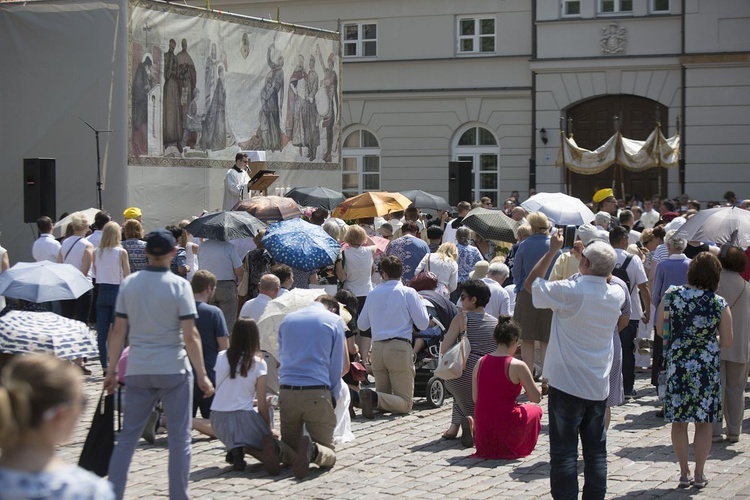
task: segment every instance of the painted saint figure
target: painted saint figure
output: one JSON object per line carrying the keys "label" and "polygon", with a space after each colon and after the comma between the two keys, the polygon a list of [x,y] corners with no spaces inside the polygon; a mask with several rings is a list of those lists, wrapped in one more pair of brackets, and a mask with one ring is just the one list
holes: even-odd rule
{"label": "painted saint figure", "polygon": [[191,148],[201,144],[202,128],[202,121],[203,117],[199,113],[199,100],[200,92],[198,88],[193,89],[193,98],[188,108],[183,136],[182,143],[186,145],[192,144]]}
{"label": "painted saint figure", "polygon": [[173,39],[169,39],[169,49],[164,55],[164,78],[163,103],[163,143],[165,150],[165,156],[168,154],[167,149],[173,146],[177,148],[180,153],[182,150],[181,141],[183,132],[182,119],[180,108],[180,95],[178,73],[178,66],[176,56],[174,52],[177,42]]}
{"label": "painted saint figure", "polygon": [[272,151],[280,151],[282,148],[282,137],[280,120],[281,112],[281,105],[284,95],[284,80],[283,67],[284,61],[283,56],[279,55],[278,59],[275,63],[270,56],[275,47],[272,43],[267,50],[267,60],[270,70],[266,77],[264,87],[261,92],[261,102],[260,123],[264,149]]}
{"label": "painted saint figure", "polygon": [[134,75],[132,85],[132,98],[131,102],[132,110],[131,153],[134,157],[139,157],[148,154],[148,107],[149,93],[152,87],[152,59],[148,54],[137,68]]}
{"label": "painted saint figure", "polygon": [[302,156],[302,147],[305,146],[304,139],[302,116],[302,108],[304,104],[305,86],[305,82],[306,74],[304,70],[304,57],[300,54],[298,57],[298,63],[290,77],[287,100],[285,126],[285,133],[294,146],[299,147],[299,155]]}
{"label": "painted saint figure", "polygon": [[226,93],[224,83],[224,68],[222,64],[218,64],[217,69],[217,77],[215,86],[210,103],[207,109],[202,129],[202,145],[204,150],[209,150],[213,151],[225,149],[227,145],[226,104]]}
{"label": "painted saint figure", "polygon": [[[187,41],[183,38],[181,41],[182,50],[176,56],[178,72],[181,123],[186,127],[188,118],[189,107],[193,98],[193,91],[195,90],[197,81],[197,74],[195,65],[191,57],[187,51]],[[183,131],[182,147],[188,145],[185,140]],[[194,146],[195,142],[191,140],[190,146]]]}
{"label": "painted saint figure", "polygon": [[307,158],[311,161],[315,160],[317,153],[317,149],[320,144],[320,132],[318,126],[318,112],[315,98],[319,87],[319,78],[315,68],[315,59],[312,55],[309,60],[309,69],[307,74],[306,85],[305,103],[303,109],[302,117],[304,136],[304,142],[308,149]]}
{"label": "painted saint figure", "polygon": [[324,67],[324,78],[323,83],[328,103],[328,110],[327,114],[323,116],[322,124],[326,131],[326,150],[323,156],[323,161],[328,162],[332,162],[332,151],[334,135],[334,128],[336,124],[336,108],[338,96],[338,85],[337,76],[334,69],[335,56],[332,52],[328,58],[328,67],[324,64],[319,46],[316,46],[316,51],[322,67]]}
{"label": "painted saint figure", "polygon": [[218,63],[217,52],[217,48],[215,43],[212,43],[210,55],[206,60],[204,76],[204,81],[205,85],[204,89],[205,93],[205,108],[208,109],[213,94],[213,90],[216,82],[216,76],[217,72],[216,68]]}

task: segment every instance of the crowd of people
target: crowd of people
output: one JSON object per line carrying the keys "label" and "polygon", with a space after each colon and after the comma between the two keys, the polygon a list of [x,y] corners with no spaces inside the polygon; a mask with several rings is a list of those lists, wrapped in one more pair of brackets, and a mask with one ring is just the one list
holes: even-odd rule
{"label": "crowd of people", "polygon": [[[680,466],[678,486],[701,488],[708,483],[704,468],[713,441],[739,441],[750,357],[750,307],[748,251],[732,245],[690,241],[678,237],[678,229],[702,208],[687,198],[616,199],[610,188],[593,195],[594,219],[577,227],[575,243],[564,249],[564,236],[542,212],[526,213],[514,192],[499,209],[519,224],[513,245],[482,238],[462,223],[472,207],[493,208],[491,199],[458,203],[455,213],[440,211],[429,219],[415,207],[381,217],[342,222],[318,207],[308,218],[342,245],[336,261],[316,271],[303,271],[278,262],[263,244],[264,231],[243,242],[195,238],[185,230],[188,220],[144,234],[141,210],[133,206],[124,212],[122,226],[102,210],[90,222],[83,213],[73,213],[60,241],[53,236],[53,220],[41,216],[32,252],[35,259],[71,264],[92,281],[93,288],[76,299],[36,306],[94,326],[106,391],[124,390],[124,421],[109,465],[109,484],[21,451],[36,431],[52,444],[67,438],[80,413],[81,383],[72,381],[73,369],[90,373],[81,359],[76,366],[36,356],[14,359],[5,369],[0,395],[0,487],[19,488],[23,481],[42,489],[46,477],[29,473],[58,471],[99,497],[123,497],[133,453],[141,436],[152,442],[160,425],[168,428],[170,498],[188,498],[191,428],[221,440],[234,470],[245,470],[247,454],[260,461],[269,474],[278,475],[283,465],[291,466],[297,479],[306,475],[311,463],[325,469],[336,465],[336,445],[354,437],[348,429],[352,418],[374,419],[378,413],[409,414],[414,404],[415,363],[434,339],[442,339],[437,352],[442,356],[464,336],[472,347],[461,376],[444,382],[452,398],[452,412],[442,439],[458,439],[480,459],[509,459],[527,456],[535,449],[541,430],[541,397],[548,397],[551,493],[554,498],[575,498],[579,492],[577,469],[579,443],[585,459],[583,497],[604,498],[607,485],[607,432],[611,407],[639,398],[634,387],[637,367],[651,367],[654,386],[666,379],[663,407],[656,414],[672,425],[672,444]],[[281,321],[273,350],[262,343],[258,324],[272,301],[313,285],[335,286],[335,296],[324,293]],[[688,463],[688,423],[695,423],[693,470]],[[449,320],[443,325],[432,308],[437,299],[445,302]],[[749,210],[750,204],[727,192],[727,202]],[[3,270],[9,267],[8,255],[0,248]],[[0,312],[31,306],[19,301]],[[44,388],[32,395],[23,392],[27,386]],[[421,286],[428,274],[429,289]]]}

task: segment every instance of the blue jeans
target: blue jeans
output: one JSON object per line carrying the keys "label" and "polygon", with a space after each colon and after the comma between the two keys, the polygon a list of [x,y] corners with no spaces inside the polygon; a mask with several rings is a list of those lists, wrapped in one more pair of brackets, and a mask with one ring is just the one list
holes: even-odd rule
{"label": "blue jeans", "polygon": [[107,355],[107,342],[110,325],[114,323],[116,301],[120,286],[113,284],[98,284],[99,290],[96,305],[97,316],[96,321],[97,338],[101,365],[106,369],[108,360]]}
{"label": "blue jeans", "polygon": [[165,412],[169,417],[169,431],[167,435],[169,451],[168,477],[169,483],[169,499],[174,500],[187,499],[191,456],[191,413],[193,389],[193,376],[191,372],[181,374],[163,375],[126,375],[125,380],[126,384],[123,426],[109,464],[109,479],[113,486],[117,500],[123,499],[129,469],[135,449],[157,400],[161,399],[164,405]]}
{"label": "blue jeans", "polygon": [[551,493],[554,499],[578,499],[577,465],[578,453],[578,438],[580,434],[584,460],[584,478],[583,499],[604,499],[606,491],[607,463],[605,422],[606,400],[592,401],[573,396],[550,386],[548,406],[549,419],[550,463],[550,477]]}
{"label": "blue jeans", "polygon": [[619,332],[622,348],[622,368],[624,393],[626,396],[632,393],[634,385],[635,375],[635,340],[639,326],[639,320],[630,320],[628,324],[623,330]]}

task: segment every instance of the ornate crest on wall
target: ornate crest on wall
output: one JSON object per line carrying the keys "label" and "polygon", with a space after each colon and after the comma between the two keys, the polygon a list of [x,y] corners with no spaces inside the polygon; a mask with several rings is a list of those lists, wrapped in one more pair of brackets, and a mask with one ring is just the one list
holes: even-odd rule
{"label": "ornate crest on wall", "polygon": [[628,35],[627,28],[619,26],[618,22],[611,22],[608,26],[601,28],[600,46],[603,54],[608,55],[625,53],[628,41]]}

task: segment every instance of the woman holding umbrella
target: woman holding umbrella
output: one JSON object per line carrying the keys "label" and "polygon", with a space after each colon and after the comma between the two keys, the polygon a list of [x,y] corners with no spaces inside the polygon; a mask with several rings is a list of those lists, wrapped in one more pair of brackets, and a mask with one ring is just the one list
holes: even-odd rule
{"label": "woman holding umbrella", "polygon": [[[68,227],[73,229],[73,234],[63,241],[57,262],[71,264],[80,270],[82,274],[90,280],[89,274],[93,260],[94,246],[85,238],[89,228],[89,223],[86,215],[81,212],[77,212],[72,215]],[[61,301],[62,316],[84,322],[88,322],[89,313],[92,303],[93,292],[89,290],[76,299]]]}

